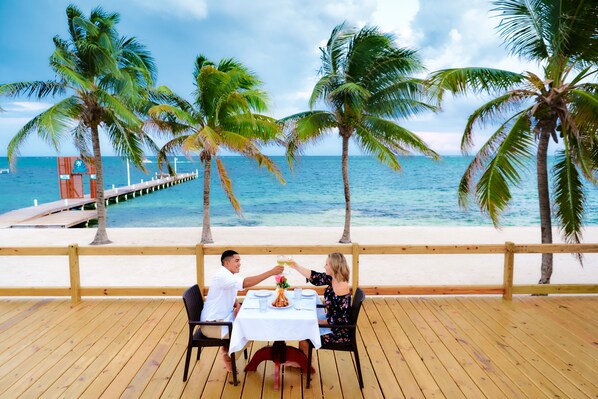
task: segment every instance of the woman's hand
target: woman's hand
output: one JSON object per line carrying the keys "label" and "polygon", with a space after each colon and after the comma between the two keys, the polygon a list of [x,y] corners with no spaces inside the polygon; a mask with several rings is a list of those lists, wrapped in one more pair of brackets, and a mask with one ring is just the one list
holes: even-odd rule
{"label": "woman's hand", "polygon": [[293,269],[297,271],[302,275],[307,278],[309,278],[311,274],[311,270],[308,269],[300,265],[294,260],[290,260],[287,264]]}

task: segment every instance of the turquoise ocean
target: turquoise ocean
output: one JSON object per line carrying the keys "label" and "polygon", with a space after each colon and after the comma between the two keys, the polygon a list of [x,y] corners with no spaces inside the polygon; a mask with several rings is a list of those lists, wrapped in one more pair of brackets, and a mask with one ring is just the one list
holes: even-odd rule
{"label": "turquoise ocean", "polygon": [[[344,197],[341,173],[341,159],[337,156],[303,156],[290,172],[284,157],[272,157],[283,173],[287,184],[283,185],[264,169],[259,169],[253,160],[233,156],[222,158],[232,180],[234,191],[243,209],[243,218],[237,217],[222,189],[216,175],[212,176],[211,222],[215,226],[342,226],[344,222]],[[367,156],[351,156],[349,172],[351,182],[352,226],[488,226],[492,223],[472,204],[468,210],[460,209],[457,202],[457,189],[459,181],[472,158],[457,156],[446,156],[440,161],[432,161],[423,157],[401,157],[402,172],[396,173]],[[108,206],[108,227],[200,227],[202,218],[202,167],[197,158],[189,159],[179,156],[176,170],[181,173],[199,170],[199,179]],[[0,175],[0,213],[32,205],[36,198],[40,204],[60,199],[56,157],[20,157],[16,165],[16,171]],[[539,224],[538,208],[534,166],[530,165],[521,185],[512,190],[513,199],[501,222],[506,226],[527,226]],[[126,161],[117,157],[105,157],[104,162],[105,188],[127,185],[127,172]],[[587,184],[586,225],[598,225],[598,188]],[[131,183],[150,180],[158,170],[155,158],[149,157],[145,172],[131,166]],[[0,168],[8,168],[8,159],[0,157]]]}

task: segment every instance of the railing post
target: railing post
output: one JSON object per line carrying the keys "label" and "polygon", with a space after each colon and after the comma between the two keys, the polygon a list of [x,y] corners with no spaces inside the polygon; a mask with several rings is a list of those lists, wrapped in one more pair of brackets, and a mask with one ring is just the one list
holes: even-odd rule
{"label": "railing post", "polygon": [[352,243],[352,292],[355,293],[357,286],[358,288],[359,282],[359,245],[356,243]]}
{"label": "railing post", "polygon": [[71,294],[71,300],[73,305],[77,305],[81,301],[80,288],[80,274],[79,263],[78,244],[70,244],[68,249],[69,259],[70,286]]}
{"label": "railing post", "polygon": [[513,288],[514,264],[514,242],[505,242],[504,268],[504,275],[503,284],[504,286],[503,299],[512,300]]}
{"label": "railing post", "polygon": [[202,294],[203,295],[205,284],[204,256],[204,248],[203,244],[196,244],[196,265],[197,283]]}

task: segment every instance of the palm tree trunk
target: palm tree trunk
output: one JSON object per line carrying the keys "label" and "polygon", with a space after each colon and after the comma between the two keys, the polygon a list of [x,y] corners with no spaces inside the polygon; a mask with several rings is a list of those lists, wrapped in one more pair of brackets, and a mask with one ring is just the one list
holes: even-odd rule
{"label": "palm tree trunk", "polygon": [[106,212],[104,191],[103,170],[99,137],[98,126],[96,125],[91,125],[91,133],[92,143],[96,173],[96,205],[98,217],[98,227],[94,239],[89,245],[102,245],[111,243],[108,237],[106,229]]}
{"label": "palm tree trunk", "polygon": [[339,242],[342,243],[351,243],[350,233],[351,211],[350,194],[350,190],[348,168],[348,150],[349,136],[341,133],[342,139],[342,172],[344,188],[345,200],[346,205],[345,214],[345,222],[344,227],[343,234]]}
{"label": "palm tree trunk", "polygon": [[[552,243],[551,212],[547,165],[547,152],[550,136],[548,133],[543,131],[540,135],[537,153],[537,171],[538,189],[539,205],[541,228],[541,241],[544,245]],[[553,268],[553,253],[542,254],[541,273],[541,277],[538,284],[549,284]]]}
{"label": "palm tree trunk", "polygon": [[204,177],[203,200],[203,213],[202,234],[201,243],[213,243],[210,222],[210,189],[211,167],[211,157],[207,156],[204,162]]}

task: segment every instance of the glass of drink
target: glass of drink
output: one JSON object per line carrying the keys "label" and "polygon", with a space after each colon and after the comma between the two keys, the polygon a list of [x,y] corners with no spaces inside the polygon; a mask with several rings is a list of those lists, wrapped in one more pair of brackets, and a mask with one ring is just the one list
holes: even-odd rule
{"label": "glass of drink", "polygon": [[259,297],[259,308],[260,312],[266,312],[269,299],[271,299],[268,297]]}

